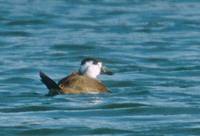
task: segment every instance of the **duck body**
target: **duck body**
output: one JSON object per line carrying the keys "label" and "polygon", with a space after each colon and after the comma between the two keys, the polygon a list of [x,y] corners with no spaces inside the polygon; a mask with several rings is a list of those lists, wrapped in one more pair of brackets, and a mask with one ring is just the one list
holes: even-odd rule
{"label": "duck body", "polygon": [[67,93],[96,93],[107,92],[108,90],[107,88],[103,83],[96,79],[91,78],[87,76],[78,74],[79,73],[72,73],[72,74],[66,77],[61,80],[60,80],[58,84],[62,91],[62,92],[66,94]]}
{"label": "duck body", "polygon": [[49,90],[48,95],[51,96],[57,95],[60,94],[71,94],[90,93],[98,93],[109,92],[108,88],[99,80],[98,81],[97,76],[101,74],[105,74],[112,75],[112,72],[107,70],[106,68],[102,66],[102,63],[95,59],[91,58],[85,58],[81,63],[81,65],[79,71],[71,74],[69,76],[65,77],[62,79],[57,83],[48,76],[42,72],[40,72],[40,76],[41,80]]}
{"label": "duck body", "polygon": [[58,82],[58,84],[45,74],[42,72],[40,72],[41,81],[42,81],[49,90],[48,94],[46,95],[51,96],[52,96],[60,94],[72,94],[89,93],[98,93],[107,92],[108,90],[106,86],[103,83],[96,79],[91,78],[87,76],[78,74],[79,73],[73,73],[66,77],[62,79]]}

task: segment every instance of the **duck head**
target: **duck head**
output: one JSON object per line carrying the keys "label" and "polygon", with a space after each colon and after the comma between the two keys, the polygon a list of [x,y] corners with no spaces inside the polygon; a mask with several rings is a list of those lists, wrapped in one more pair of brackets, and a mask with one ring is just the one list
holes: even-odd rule
{"label": "duck head", "polygon": [[113,75],[113,72],[111,71],[105,66],[103,64],[100,60],[93,58],[86,58],[81,61],[81,65],[79,71],[79,72],[81,75],[85,75],[90,77],[93,78],[97,78],[98,75],[102,74]]}

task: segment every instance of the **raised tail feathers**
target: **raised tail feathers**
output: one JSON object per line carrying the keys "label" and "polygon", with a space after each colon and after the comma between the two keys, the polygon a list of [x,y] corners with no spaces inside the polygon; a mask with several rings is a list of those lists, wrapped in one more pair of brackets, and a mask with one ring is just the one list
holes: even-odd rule
{"label": "raised tail feathers", "polygon": [[41,80],[49,90],[48,94],[46,95],[51,96],[52,96],[60,94],[62,94],[61,89],[56,82],[52,80],[52,79],[42,72],[40,71],[39,75],[40,75]]}

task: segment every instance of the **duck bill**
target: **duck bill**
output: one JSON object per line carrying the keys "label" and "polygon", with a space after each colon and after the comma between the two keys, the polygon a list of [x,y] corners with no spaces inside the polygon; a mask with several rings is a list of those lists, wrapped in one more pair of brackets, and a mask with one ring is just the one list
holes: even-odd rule
{"label": "duck bill", "polygon": [[112,75],[113,75],[113,72],[105,66],[104,65],[101,69],[101,74]]}

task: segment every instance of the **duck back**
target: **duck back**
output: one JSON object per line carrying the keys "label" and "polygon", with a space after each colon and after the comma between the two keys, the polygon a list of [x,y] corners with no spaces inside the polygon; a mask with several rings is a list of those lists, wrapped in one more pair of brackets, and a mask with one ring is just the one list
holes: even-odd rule
{"label": "duck back", "polygon": [[108,90],[107,88],[103,83],[96,79],[91,78],[87,76],[81,75],[78,73],[72,73],[72,74],[60,80],[58,84],[61,89],[62,89],[63,93],[94,93],[107,92]]}

